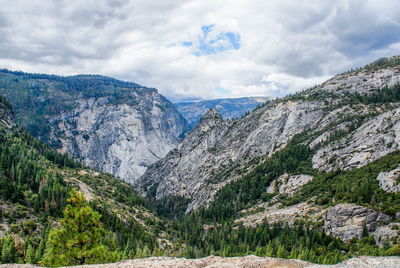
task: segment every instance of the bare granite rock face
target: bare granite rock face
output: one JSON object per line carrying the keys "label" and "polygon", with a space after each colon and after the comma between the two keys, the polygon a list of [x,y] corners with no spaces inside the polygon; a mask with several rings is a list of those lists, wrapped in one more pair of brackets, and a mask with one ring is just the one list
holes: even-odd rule
{"label": "bare granite rock face", "polygon": [[318,90],[322,89],[323,90],[329,92],[333,92],[336,94],[344,94],[348,93],[352,94],[357,93],[369,93],[376,89],[386,87],[390,87],[394,86],[400,82],[400,69],[399,66],[384,68],[372,71],[368,69],[368,68],[353,72],[340,74],[324,82]]}
{"label": "bare granite rock face", "polygon": [[[205,258],[195,259],[190,259],[171,257],[155,257],[123,261],[118,263],[73,266],[68,267],[83,267],[116,268],[229,268],[306,268],[396,268],[400,267],[400,257],[372,257],[366,256],[356,257],[334,265],[320,265],[298,260],[293,260],[265,257],[259,257],[252,255],[243,257],[228,257],[210,256]],[[1,268],[32,268],[40,266],[25,264],[8,264],[4,265],[0,265]]]}
{"label": "bare granite rock face", "polygon": [[53,118],[54,126],[53,136],[57,131],[63,133],[61,136],[62,150],[71,154],[74,158],[79,159],[90,167],[110,173],[131,183],[145,172],[148,166],[162,158],[178,144],[180,136],[186,127],[186,123],[176,110],[157,92],[136,96],[136,105],[125,103],[113,104],[108,97],[84,99],[78,101],[76,108]]}
{"label": "bare granite rock face", "polygon": [[400,149],[400,107],[391,111],[389,111],[372,118],[358,128],[350,135],[345,136],[337,142],[326,146],[317,151],[313,158],[313,167],[321,170],[328,171],[336,169],[349,169],[361,167],[390,153]]}
{"label": "bare granite rock face", "polygon": [[400,176],[400,167],[388,172],[380,172],[377,177],[380,186],[384,191],[393,193],[396,192],[400,192],[400,184],[398,180]]}
{"label": "bare granite rock face", "polygon": [[268,155],[285,146],[295,134],[311,128],[325,114],[319,108],[322,104],[318,102],[290,102],[269,104],[252,112],[247,116],[235,121],[224,121],[215,109],[210,110],[202,119],[198,125],[185,137],[184,141],[168,154],[165,158],[151,166],[148,170],[134,185],[146,196],[152,186],[156,186],[156,196],[157,200],[173,195],[179,195],[192,199],[187,211],[191,211],[207,204],[218,189],[234,178],[235,174],[221,181],[210,182],[214,175],[220,171],[230,167],[235,162],[240,162],[254,157]]}
{"label": "bare granite rock face", "polygon": [[[366,268],[370,267],[375,268],[381,267],[382,268],[393,268],[400,267],[400,257],[378,257],[364,256],[360,256],[362,257],[357,257],[344,261],[340,264],[334,265],[331,267],[336,267],[338,268],[343,267]],[[326,267],[322,265],[318,267]],[[317,267],[319,266],[314,266]]]}
{"label": "bare granite rock face", "polygon": [[0,101],[0,127],[7,129],[9,129],[13,127],[14,125],[13,119],[13,115],[11,110],[5,103],[1,103]]}
{"label": "bare granite rock face", "polygon": [[[351,169],[361,167],[400,148],[400,106],[397,102],[379,106],[362,103],[353,104],[346,98],[352,94],[372,94],[375,90],[393,86],[400,82],[400,66],[372,69],[367,68],[338,75],[317,87],[302,92],[292,98],[274,100],[260,108],[237,120],[222,120],[220,116],[215,115],[216,111],[206,114],[205,119],[213,114],[217,119],[210,126],[208,120],[204,120],[172,151],[163,159],[152,165],[142,177],[135,183],[135,187],[144,195],[152,194],[156,200],[176,195],[191,199],[186,212],[195,210],[210,203],[218,189],[257,165],[249,161],[258,157],[266,158],[286,146],[296,134],[307,132],[311,137],[305,142],[318,152],[312,158],[313,167],[322,171],[328,171],[338,169]],[[282,192],[292,193],[296,189],[290,180],[288,188]],[[244,171],[239,171],[236,166],[245,167]]]}
{"label": "bare granite rock face", "polygon": [[382,246],[387,242],[392,245],[396,242],[400,242],[400,233],[399,228],[400,230],[400,224],[398,223],[390,223],[390,224],[383,226],[378,227],[374,233],[374,237],[378,245]]}
{"label": "bare granite rock face", "polygon": [[325,231],[329,234],[340,238],[345,241],[347,241],[355,237],[360,238],[365,224],[369,234],[374,233],[380,226],[387,225],[392,219],[387,215],[362,206],[355,205],[351,204],[340,204],[333,207],[328,210],[325,216],[324,223],[324,227]]}
{"label": "bare granite rock face", "polygon": [[290,175],[286,173],[278,178],[272,182],[270,186],[267,188],[266,192],[269,193],[273,194],[274,193],[291,196],[301,189],[302,185],[303,186],[313,179],[313,176],[304,174],[294,175]]}
{"label": "bare granite rock face", "polygon": [[308,220],[317,221],[321,219],[325,214],[325,209],[319,206],[314,204],[310,204],[306,202],[302,202],[291,206],[283,207],[281,203],[277,203],[272,205],[268,203],[262,203],[250,209],[240,211],[247,216],[244,216],[236,220],[236,223],[241,223],[247,227],[254,227],[261,224],[267,220],[269,224],[281,222],[287,223],[291,226],[295,221],[302,220]]}

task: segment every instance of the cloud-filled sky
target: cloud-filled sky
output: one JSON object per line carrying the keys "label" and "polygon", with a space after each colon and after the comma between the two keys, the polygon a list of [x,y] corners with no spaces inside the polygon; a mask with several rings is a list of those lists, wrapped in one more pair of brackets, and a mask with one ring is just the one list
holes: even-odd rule
{"label": "cloud-filled sky", "polygon": [[340,72],[363,65],[380,57],[400,54],[400,8],[397,0],[304,0],[300,1],[284,0],[131,0],[81,0],[77,1],[57,0],[0,0],[0,68],[30,72],[69,75],[85,73],[106,75],[156,88],[163,94],[172,100],[204,99],[246,96],[282,96],[315,85]]}

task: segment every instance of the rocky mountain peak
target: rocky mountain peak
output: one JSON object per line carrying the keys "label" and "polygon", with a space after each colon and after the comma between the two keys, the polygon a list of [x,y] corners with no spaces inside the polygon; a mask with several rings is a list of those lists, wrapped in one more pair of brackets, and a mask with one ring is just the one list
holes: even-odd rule
{"label": "rocky mountain peak", "polygon": [[218,111],[216,108],[212,108],[208,110],[200,120],[200,124],[203,125],[205,124],[210,125],[215,125],[220,124],[223,120],[222,116]]}

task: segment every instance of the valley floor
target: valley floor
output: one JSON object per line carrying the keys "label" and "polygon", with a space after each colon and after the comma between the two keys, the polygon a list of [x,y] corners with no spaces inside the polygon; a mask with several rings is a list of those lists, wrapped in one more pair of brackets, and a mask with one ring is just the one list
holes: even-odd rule
{"label": "valley floor", "polygon": [[[400,257],[375,257],[363,256],[350,259],[335,265],[320,265],[298,260],[290,260],[265,257],[259,257],[252,255],[248,256],[242,257],[226,257],[210,256],[205,258],[195,259],[191,259],[168,257],[155,257],[131,260],[123,261],[118,263],[77,266],[69,266],[72,267],[78,267],[125,268],[181,268],[215,268],[219,267],[230,268],[368,268],[395,268],[400,267]],[[38,267],[40,266],[17,264],[7,264],[5,265],[0,265],[0,268],[31,268]]]}

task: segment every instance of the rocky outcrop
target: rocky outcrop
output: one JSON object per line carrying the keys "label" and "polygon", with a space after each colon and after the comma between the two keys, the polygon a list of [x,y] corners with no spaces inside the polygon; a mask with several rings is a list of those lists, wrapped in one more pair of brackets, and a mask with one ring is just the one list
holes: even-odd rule
{"label": "rocky outcrop", "polygon": [[390,223],[390,224],[383,226],[378,227],[374,233],[374,237],[378,245],[381,246],[385,245],[387,242],[389,245],[398,244],[400,241],[400,224],[398,223]]}
{"label": "rocky outcrop", "polygon": [[[228,257],[210,256],[205,258],[195,259],[190,259],[171,257],[155,257],[123,261],[118,263],[92,265],[74,266],[69,267],[90,267],[113,268],[141,268],[145,267],[154,268],[173,268],[177,267],[184,268],[215,268],[219,267],[234,268],[316,268],[391,268],[400,267],[400,257],[367,257],[365,256],[352,258],[341,263],[333,265],[320,265],[298,260],[291,260],[266,257],[259,257],[252,255],[248,256],[242,257]],[[39,266],[18,264],[9,264],[5,265],[0,265],[1,268],[5,267],[12,268],[33,268]]]}
{"label": "rocky outcrop", "polygon": [[379,185],[384,191],[393,193],[394,192],[400,192],[400,185],[399,181],[400,173],[400,167],[388,172],[380,172],[377,177],[378,182],[379,180]]}
{"label": "rocky outcrop", "polygon": [[362,206],[350,204],[339,204],[329,209],[326,214],[324,221],[324,229],[329,234],[340,238],[343,240],[347,241],[353,238],[360,238],[362,234],[365,225],[369,235],[370,234],[374,233],[380,226],[387,225],[392,219],[387,215]]}
{"label": "rocky outcrop", "polygon": [[13,118],[13,114],[10,106],[8,102],[4,99],[0,99],[0,127],[2,128],[9,129],[13,127],[14,125]]}
{"label": "rocky outcrop", "polygon": [[281,222],[287,223],[291,225],[297,221],[306,220],[310,220],[315,222],[319,220],[324,216],[325,210],[321,207],[317,205],[305,202],[294,205],[286,207],[282,207],[282,203],[277,203],[272,205],[268,203],[263,203],[256,206],[250,209],[244,210],[240,212],[245,215],[247,215],[236,220],[236,223],[241,223],[245,226],[254,227],[261,224],[267,220],[271,224]]}
{"label": "rocky outcrop", "polygon": [[[332,265],[332,267],[343,268],[347,267],[362,268],[367,268],[371,267],[376,268],[380,267],[385,268],[393,268],[400,267],[400,258],[398,257],[380,257],[364,256],[360,256],[362,257],[357,257],[344,261],[341,263],[336,265]],[[326,266],[318,266],[321,267],[321,268]]]}
{"label": "rocky outcrop", "polygon": [[294,175],[284,174],[272,182],[270,186],[267,188],[266,192],[271,194],[275,194],[274,193],[283,195],[292,196],[301,189],[302,185],[303,186],[313,179],[313,176],[304,174]]}
{"label": "rocky outcrop", "polygon": [[321,170],[328,171],[336,169],[349,169],[361,167],[390,153],[400,149],[400,108],[395,109],[373,117],[354,131],[351,135],[347,135],[335,143],[329,144],[320,149],[313,157],[313,167]]}

